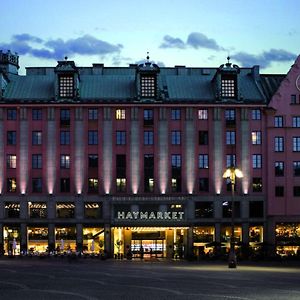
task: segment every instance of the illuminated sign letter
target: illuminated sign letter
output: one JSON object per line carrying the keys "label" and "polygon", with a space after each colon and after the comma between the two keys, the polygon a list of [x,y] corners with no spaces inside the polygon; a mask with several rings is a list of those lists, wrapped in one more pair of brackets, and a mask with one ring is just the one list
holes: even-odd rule
{"label": "illuminated sign letter", "polygon": [[130,212],[128,212],[126,216],[126,219],[133,219],[132,213]]}
{"label": "illuminated sign letter", "polygon": [[184,212],[178,212],[179,218],[179,220],[182,220],[183,218]]}
{"label": "illuminated sign letter", "polygon": [[151,212],[149,216],[149,219],[156,219],[155,213],[153,212]]}
{"label": "illuminated sign letter", "polygon": [[171,212],[164,212],[164,219],[167,220],[171,220],[171,215],[170,217]]}
{"label": "illuminated sign letter", "polygon": [[125,212],[122,212],[118,211],[117,214],[117,218],[120,219],[125,219]]}
{"label": "illuminated sign letter", "polygon": [[145,213],[141,212],[140,213],[140,217],[141,221],[143,219],[148,219],[148,212],[143,212]]}

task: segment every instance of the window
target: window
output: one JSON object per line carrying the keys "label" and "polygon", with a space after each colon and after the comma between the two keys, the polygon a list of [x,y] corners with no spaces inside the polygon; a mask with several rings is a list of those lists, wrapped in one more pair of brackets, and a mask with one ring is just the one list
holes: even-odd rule
{"label": "window", "polygon": [[261,143],[261,131],[253,131],[251,137],[252,135],[252,145],[260,145]]}
{"label": "window", "polygon": [[16,120],[17,118],[17,110],[15,109],[7,109],[7,120]]}
{"label": "window", "polygon": [[16,131],[7,131],[7,145],[16,145]]}
{"label": "window", "polygon": [[300,126],[300,116],[295,116],[294,118],[293,116],[292,122],[292,126],[295,127],[299,128]]}
{"label": "window", "polygon": [[125,109],[116,109],[116,120],[125,120],[126,118],[126,113]]}
{"label": "window", "polygon": [[176,168],[180,168],[181,166],[181,155],[172,155],[171,157],[171,161],[172,167]]}
{"label": "window", "polygon": [[199,168],[202,169],[208,169],[209,165],[208,156],[208,154],[200,154],[199,157]]}
{"label": "window", "polygon": [[98,131],[94,130],[89,130],[88,133],[88,145],[98,145]]}
{"label": "window", "polygon": [[7,178],[7,192],[11,193],[15,193],[17,190],[17,185],[16,178]]}
{"label": "window", "polygon": [[202,109],[198,110],[198,119],[201,120],[207,120],[208,118],[208,110],[206,109]]}
{"label": "window", "polygon": [[74,95],[74,83],[73,76],[69,76],[65,75],[59,77],[59,95],[60,97],[64,97],[66,98],[71,97],[71,99]]}
{"label": "window", "polygon": [[16,169],[17,163],[17,159],[16,155],[12,154],[8,154],[10,155],[7,155],[7,168],[10,169]]}
{"label": "window", "polygon": [[29,217],[32,218],[47,218],[47,204],[44,202],[30,202],[28,203],[29,213]]}
{"label": "window", "polygon": [[231,76],[222,76],[221,83],[221,96],[224,98],[235,98],[236,96],[236,85],[235,78]]}
{"label": "window", "polygon": [[32,109],[32,120],[42,120],[42,109]]}
{"label": "window", "polygon": [[96,108],[91,108],[93,109],[88,109],[88,120],[97,120],[98,118],[98,109]]}
{"label": "window", "polygon": [[181,155],[175,154],[173,155],[171,155],[171,165],[172,169],[171,172],[171,184],[172,192],[181,192]]}
{"label": "window", "polygon": [[283,152],[284,150],[284,138],[282,137],[275,137],[275,152]]}
{"label": "window", "polygon": [[86,202],[84,208],[84,217],[87,218],[94,219],[98,219],[102,218],[102,208],[101,203],[93,202]]}
{"label": "window", "polygon": [[293,175],[296,176],[300,176],[300,161],[294,161],[293,164]]}
{"label": "window", "polygon": [[32,157],[32,168],[35,169],[41,169],[42,167],[42,154],[33,154]]}
{"label": "window", "polygon": [[145,154],[144,157],[144,191],[147,192],[153,192],[154,190],[154,156],[151,154]]}
{"label": "window", "polygon": [[293,151],[295,152],[299,152],[300,150],[300,137],[293,137]]}
{"label": "window", "polygon": [[70,132],[68,131],[61,131],[60,134],[60,144],[63,145],[70,145]]}
{"label": "window", "polygon": [[96,178],[89,178],[88,181],[88,192],[91,193],[98,193],[98,179]]}
{"label": "window", "polygon": [[253,109],[252,112],[252,120],[261,120],[261,110],[259,109]]}
{"label": "window", "polygon": [[[224,201],[223,200],[222,207],[223,209],[222,214],[223,218],[231,218],[232,216],[232,202]],[[240,218],[240,202],[236,201],[234,203],[234,217]]]}
{"label": "window", "polygon": [[252,218],[263,218],[264,216],[264,205],[263,201],[250,201],[249,204],[249,217]]}
{"label": "window", "polygon": [[63,169],[69,169],[70,167],[70,156],[68,155],[62,154],[60,157],[60,168]]}
{"label": "window", "polygon": [[228,126],[232,125],[235,125],[236,118],[235,109],[226,109],[225,112],[225,117],[226,125]]}
{"label": "window", "polygon": [[236,166],[236,155],[234,154],[230,154],[226,155],[226,168],[233,167],[231,166]]}
{"label": "window", "polygon": [[33,178],[32,181],[32,192],[37,193],[41,193],[42,191],[42,178]]}
{"label": "window", "polygon": [[144,131],[144,145],[153,145],[154,143],[154,138],[153,131]]}
{"label": "window", "polygon": [[56,205],[56,217],[59,218],[73,218],[75,215],[75,204],[72,202],[58,202]]}
{"label": "window", "polygon": [[149,126],[153,125],[153,110],[149,109],[145,109],[144,112],[144,126]]}
{"label": "window", "polygon": [[116,131],[116,144],[119,145],[125,145],[126,143],[126,132],[124,131]]}
{"label": "window", "polygon": [[199,178],[199,191],[206,192],[210,191],[209,190],[209,179],[207,178]]}
{"label": "window", "polygon": [[284,195],[284,186],[275,186],[275,197],[283,197]]}
{"label": "window", "polygon": [[294,186],[293,189],[293,193],[294,197],[300,197],[300,186]]}
{"label": "window", "polygon": [[291,104],[296,104],[297,103],[297,99],[295,94],[292,94],[291,97]]}
{"label": "window", "polygon": [[20,218],[20,203],[14,202],[5,202],[4,206],[5,208],[5,217],[8,218]]}
{"label": "window", "polygon": [[60,112],[60,126],[69,126],[70,124],[70,110],[68,109],[61,109]]}
{"label": "window", "polygon": [[208,131],[199,131],[199,145],[208,145]]}
{"label": "window", "polygon": [[171,134],[171,141],[172,145],[180,145],[181,141],[181,132],[179,131],[172,131]]}
{"label": "window", "polygon": [[213,218],[214,216],[214,207],[213,202],[201,201],[202,202],[196,202],[195,205],[195,218]]}
{"label": "window", "polygon": [[116,181],[116,191],[119,192],[126,192],[126,178],[117,178]]}
{"label": "window", "polygon": [[96,154],[89,154],[88,157],[88,167],[91,168],[98,168],[98,155]]}
{"label": "window", "polygon": [[181,118],[181,110],[179,109],[172,109],[171,112],[171,119],[174,120],[180,120]]}
{"label": "window", "polygon": [[235,131],[226,131],[226,145],[235,145]]}
{"label": "window", "polygon": [[116,155],[116,178],[126,178],[126,155],[124,154],[120,154]]}
{"label": "window", "polygon": [[284,176],[284,162],[280,161],[276,161],[275,164],[275,175],[276,177],[283,176]]}
{"label": "window", "polygon": [[32,134],[32,145],[41,145],[42,143],[42,132],[40,131],[33,131]]}
{"label": "window", "polygon": [[260,169],[262,166],[262,158],[261,154],[253,154],[252,157],[252,163],[253,169]]}
{"label": "window", "polygon": [[283,116],[275,116],[274,119],[274,126],[277,127],[283,127]]}
{"label": "window", "polygon": [[253,180],[252,189],[253,187],[253,192],[262,192],[262,178],[254,177]]}
{"label": "window", "polygon": [[141,96],[144,97],[155,97],[156,93],[156,78],[153,76],[141,76]]}
{"label": "window", "polygon": [[60,181],[60,191],[64,193],[65,192],[70,192],[70,179],[68,178],[61,178]]}

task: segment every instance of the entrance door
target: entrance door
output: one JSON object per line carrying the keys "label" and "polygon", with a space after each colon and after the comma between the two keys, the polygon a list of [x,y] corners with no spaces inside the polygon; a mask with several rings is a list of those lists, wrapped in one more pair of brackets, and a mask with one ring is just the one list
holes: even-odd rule
{"label": "entrance door", "polygon": [[154,257],[161,258],[165,256],[165,240],[132,240],[131,243],[131,250],[133,254],[133,257],[140,258],[149,258]]}

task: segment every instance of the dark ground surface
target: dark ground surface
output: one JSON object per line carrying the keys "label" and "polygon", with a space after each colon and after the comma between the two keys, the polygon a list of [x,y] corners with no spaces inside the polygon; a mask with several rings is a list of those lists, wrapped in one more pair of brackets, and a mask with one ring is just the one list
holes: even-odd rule
{"label": "dark ground surface", "polygon": [[252,299],[300,299],[300,263],[286,262],[272,262],[242,263],[238,265],[237,269],[229,269],[226,262],[212,262],[152,261],[125,261],[109,260],[103,261],[96,259],[82,259],[69,262],[67,258],[18,258],[10,259],[6,258],[0,260],[0,300],[13,299],[70,299],[74,300],[81,299],[171,299],[175,300],[192,299],[239,299],[243,300]]}

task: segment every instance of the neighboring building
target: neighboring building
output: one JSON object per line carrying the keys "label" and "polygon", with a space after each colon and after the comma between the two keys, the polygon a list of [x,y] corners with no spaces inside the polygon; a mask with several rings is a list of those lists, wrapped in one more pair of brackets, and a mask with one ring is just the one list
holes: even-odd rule
{"label": "neighboring building", "polygon": [[[42,251],[68,248],[93,252],[106,251],[109,255],[125,253],[130,246],[135,255],[143,245],[144,251],[160,257],[187,256],[207,250],[213,241],[229,246],[231,227],[231,199],[230,184],[221,177],[228,166],[235,165],[243,171],[244,177],[237,181],[235,196],[235,235],[240,244],[255,247],[264,241],[275,247],[286,240],[279,237],[282,230],[299,238],[300,210],[297,200],[300,194],[300,133],[298,128],[300,124],[299,87],[300,61],[299,57],[286,78],[282,75],[260,75],[258,66],[241,68],[229,62],[217,68],[189,68],[182,66],[160,68],[147,60],[144,64],[125,67],[105,67],[101,64],[95,64],[91,67],[77,67],[72,60],[59,61],[56,67],[27,68],[26,76],[18,75],[18,55],[0,52],[0,200],[0,243],[6,253],[11,249],[15,238],[18,250]],[[297,246],[289,246],[288,250],[297,250]]]}

